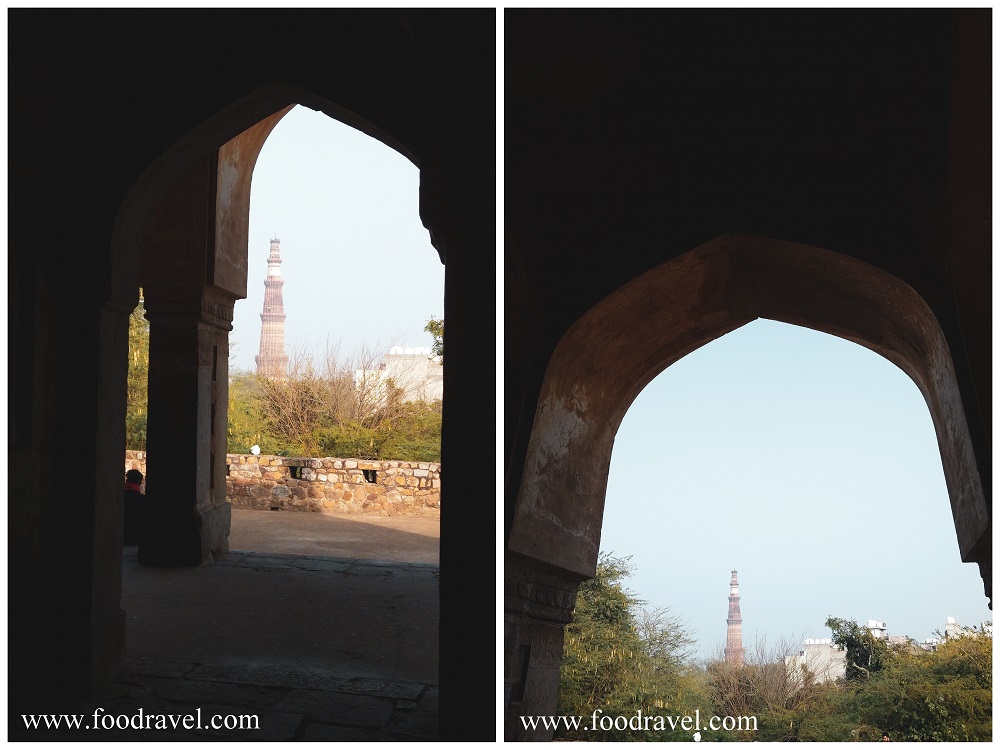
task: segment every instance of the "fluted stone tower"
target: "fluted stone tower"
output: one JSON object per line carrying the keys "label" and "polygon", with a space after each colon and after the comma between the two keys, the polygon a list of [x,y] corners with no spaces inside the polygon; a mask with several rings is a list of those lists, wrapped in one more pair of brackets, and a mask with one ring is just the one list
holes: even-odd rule
{"label": "fluted stone tower", "polygon": [[255,359],[257,367],[257,374],[277,379],[287,378],[288,357],[286,353],[284,339],[284,323],[286,316],[283,308],[280,247],[280,239],[271,239],[267,275],[264,282],[265,293],[261,318],[262,323],[259,353]]}
{"label": "fluted stone tower", "polygon": [[734,568],[731,578],[727,623],[727,640],[724,655],[725,661],[731,664],[742,665],[744,658],[744,649],[742,645],[742,619],[740,611],[740,602],[739,587],[736,570]]}

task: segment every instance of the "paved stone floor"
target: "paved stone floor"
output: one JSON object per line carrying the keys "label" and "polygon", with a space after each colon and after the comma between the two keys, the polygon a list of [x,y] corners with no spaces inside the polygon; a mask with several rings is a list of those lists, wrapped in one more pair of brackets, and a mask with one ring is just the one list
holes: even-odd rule
{"label": "paved stone floor", "polygon": [[[88,726],[99,707],[107,717],[163,715],[200,717],[204,728],[128,729],[23,732],[12,723],[10,739],[91,741],[431,741],[437,738],[438,575],[436,534],[424,526],[408,527],[406,519],[379,519],[393,523],[343,525],[318,515],[244,511],[234,514],[232,541],[247,546],[299,549],[310,554],[275,551],[236,551],[211,564],[197,568],[149,568],[138,564],[135,548],[124,550],[123,595],[127,631],[126,658],[116,678],[91,701],[74,709]],[[213,716],[257,716],[259,729],[208,729]],[[315,549],[338,549],[348,556],[314,555]],[[416,558],[417,562],[375,557],[381,551],[391,558]],[[270,531],[270,543],[251,540]],[[296,534],[308,543],[296,546]],[[386,534],[398,543],[386,544]]]}

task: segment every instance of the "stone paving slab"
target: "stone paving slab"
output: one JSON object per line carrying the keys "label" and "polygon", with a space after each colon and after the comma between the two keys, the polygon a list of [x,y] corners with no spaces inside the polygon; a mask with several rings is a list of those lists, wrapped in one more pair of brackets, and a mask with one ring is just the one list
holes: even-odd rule
{"label": "stone paving slab", "polygon": [[415,702],[425,690],[425,685],[420,683],[399,681],[389,681],[370,678],[350,678],[338,689],[342,692],[365,694],[394,699],[404,699]]}
{"label": "stone paving slab", "polygon": [[278,687],[267,687],[256,685],[227,684],[186,679],[188,680],[173,680],[151,688],[153,694],[158,698],[173,702],[187,703],[205,705],[217,702],[224,702],[232,706],[266,709],[272,708],[282,700],[286,691]]}
{"label": "stone paving slab", "polygon": [[272,686],[292,688],[307,688],[330,691],[337,691],[347,682],[346,678],[328,674],[314,673],[272,666],[238,665],[209,665],[201,665],[190,673],[191,679],[263,686]]}
{"label": "stone paving slab", "polygon": [[387,727],[394,710],[393,702],[387,699],[370,696],[307,690],[293,690],[275,709],[302,714],[313,721],[344,726],[380,729]]}
{"label": "stone paving slab", "polygon": [[388,577],[425,574],[437,577],[439,570],[437,563],[408,563],[400,561],[357,558],[319,558],[277,553],[263,555],[250,552],[232,551],[225,556],[215,561],[215,565],[266,571],[271,569],[337,573]]}
{"label": "stone paving slab", "polygon": [[214,563],[222,566],[241,567],[251,568],[256,570],[279,569],[291,569],[299,570],[303,569],[292,560],[272,557],[253,557],[247,556],[245,560],[240,553],[230,553],[224,558]]}
{"label": "stone paving slab", "polygon": [[305,558],[296,566],[298,569],[311,572],[319,572],[340,573],[347,574],[352,572],[353,561],[346,561],[327,559]]}

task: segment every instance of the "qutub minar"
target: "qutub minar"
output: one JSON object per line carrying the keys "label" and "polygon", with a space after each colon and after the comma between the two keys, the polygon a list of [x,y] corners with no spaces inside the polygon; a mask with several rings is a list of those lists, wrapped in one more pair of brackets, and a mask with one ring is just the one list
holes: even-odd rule
{"label": "qutub minar", "polygon": [[724,660],[728,663],[742,666],[744,657],[744,649],[742,645],[742,620],[740,610],[740,602],[739,587],[736,570],[734,569],[731,576],[728,614],[727,621],[727,640],[724,652]]}
{"label": "qutub minar", "polygon": [[275,238],[270,240],[270,252],[268,258],[268,269],[265,281],[265,293],[261,318],[262,322],[259,353],[255,359],[257,367],[257,374],[276,379],[283,379],[287,378],[288,357],[285,350],[284,335],[284,323],[286,316],[283,308],[280,247],[280,240]]}

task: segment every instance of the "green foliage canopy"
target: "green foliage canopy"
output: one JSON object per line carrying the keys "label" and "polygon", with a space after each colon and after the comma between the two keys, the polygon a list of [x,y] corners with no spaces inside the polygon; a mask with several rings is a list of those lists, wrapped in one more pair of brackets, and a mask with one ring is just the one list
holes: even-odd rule
{"label": "green foliage canopy", "polygon": [[129,316],[128,340],[129,344],[126,407],[126,450],[146,450],[146,430],[148,411],[148,391],[147,387],[149,364],[149,323],[144,316],[144,305],[140,290],[139,303]]}
{"label": "green foliage canopy", "polygon": [[[605,716],[634,716],[640,709],[644,716],[692,715],[699,709],[702,716],[756,717],[756,732],[701,731],[701,741],[879,741],[885,733],[894,741],[988,741],[992,735],[992,634],[984,630],[966,630],[963,637],[950,638],[929,652],[912,643],[892,647],[855,622],[831,617],[828,621],[836,641],[859,666],[850,679],[821,683],[807,670],[797,672],[786,667],[789,646],[751,649],[743,666],[716,662],[701,670],[689,661],[688,636],[669,618],[656,617],[644,624],[641,603],[621,585],[631,571],[628,560],[602,555],[595,578],[580,587],[573,623],[566,628],[559,700],[559,715],[590,717],[599,708]],[[556,739],[585,740],[691,740],[689,732],[632,730],[569,731],[562,727],[556,731]]]}
{"label": "green foliage canopy", "polygon": [[[912,643],[892,647],[855,622],[831,617],[827,622],[834,635],[834,642],[847,650],[848,677],[837,683],[812,684],[808,679],[798,685],[785,706],[768,705],[755,696],[760,731],[754,739],[762,741],[878,741],[885,733],[894,741],[986,741],[992,737],[992,638],[990,632],[968,630],[963,637],[949,639],[929,652]],[[862,667],[851,672],[850,661]]]}
{"label": "green foliage canopy", "polygon": [[889,647],[883,639],[877,638],[866,628],[852,621],[829,616],[825,624],[831,630],[834,644],[846,650],[846,677],[849,682],[869,678],[884,667],[889,653]]}
{"label": "green foliage canopy", "polygon": [[364,393],[351,377],[342,373],[318,374],[315,368],[303,367],[282,381],[247,373],[238,373],[231,377],[229,387],[228,448],[231,453],[246,453],[256,443],[264,454],[418,461],[440,461],[442,402],[402,402],[402,391],[388,383],[376,398]]}
{"label": "green foliage canopy", "polygon": [[443,360],[443,348],[444,326],[444,319],[438,320],[432,316],[424,328],[424,331],[431,334],[433,339],[433,343],[431,349],[433,356]]}
{"label": "green foliage canopy", "polygon": [[989,741],[992,736],[992,637],[983,631],[967,630],[963,636],[950,638],[930,653],[914,646],[892,651],[883,668],[855,690],[851,704],[859,725],[876,727],[896,741]]}
{"label": "green foliage canopy", "polygon": [[[677,620],[666,610],[644,610],[642,602],[624,588],[623,581],[632,571],[629,560],[601,554],[595,578],[582,584],[578,592],[573,622],[566,627],[559,698],[559,714],[569,716],[591,716],[598,708],[607,716],[634,716],[640,709],[644,716],[692,714],[697,706],[703,703],[696,671],[686,665],[693,641]],[[562,731],[557,737],[578,740],[691,740],[690,732],[657,732],[626,728],[605,731]]]}

